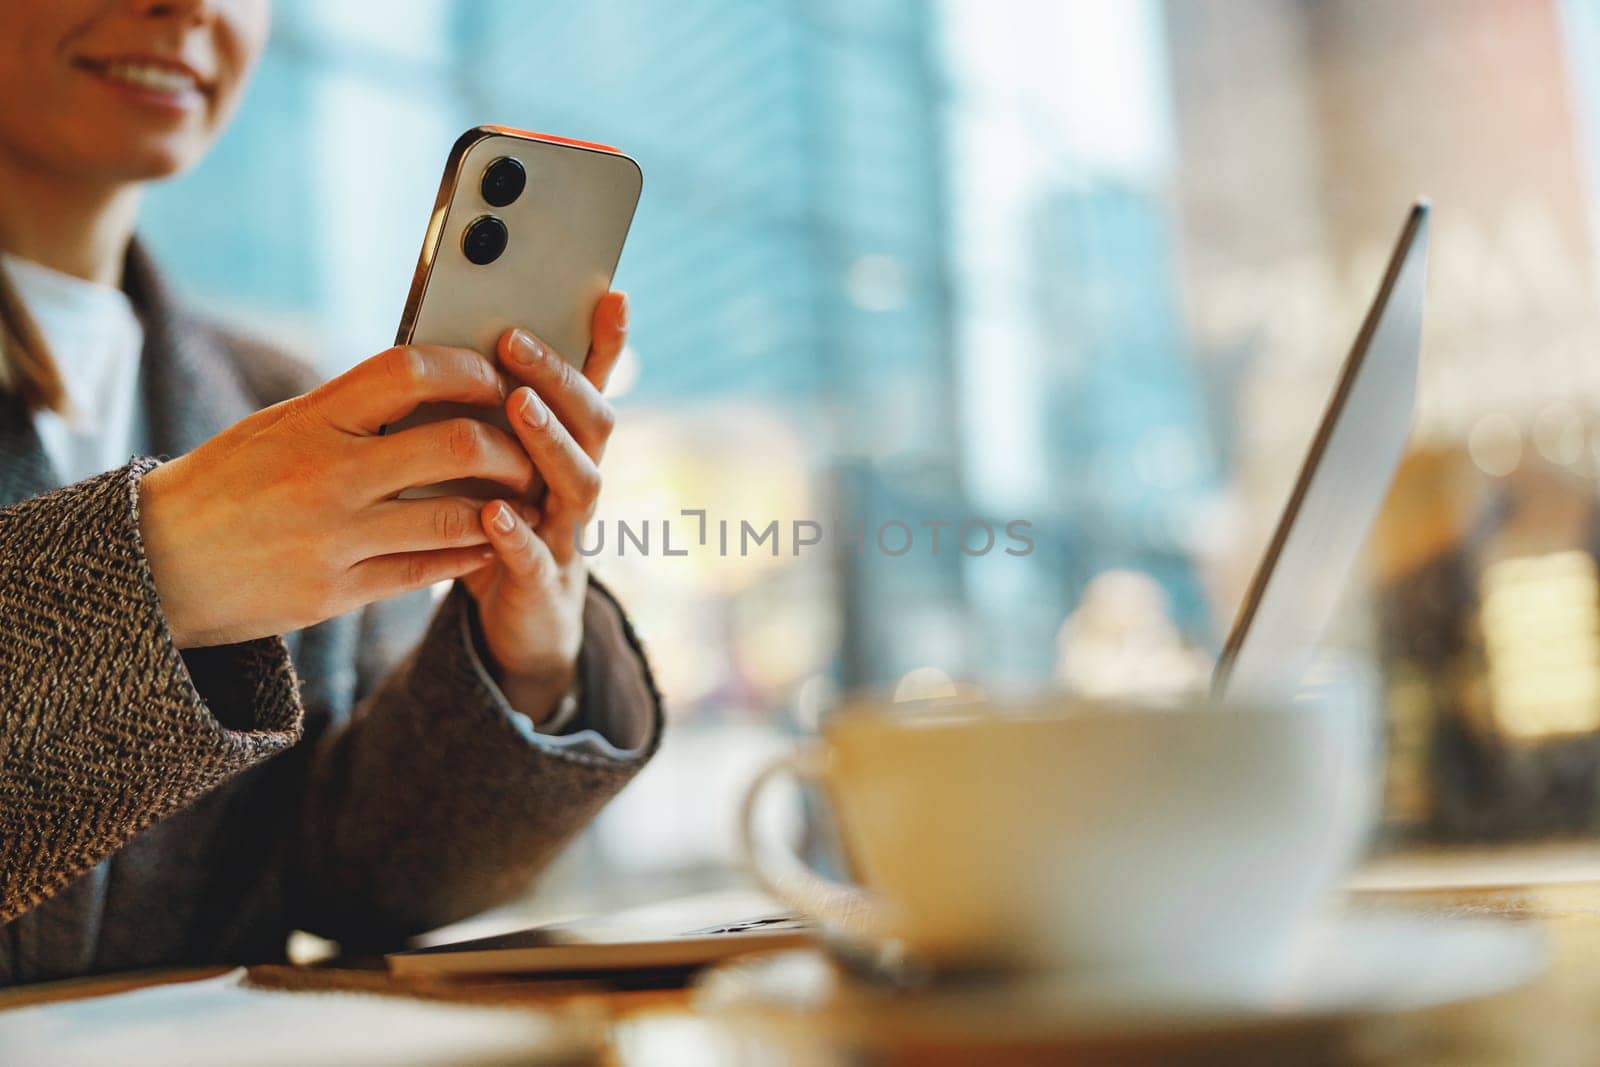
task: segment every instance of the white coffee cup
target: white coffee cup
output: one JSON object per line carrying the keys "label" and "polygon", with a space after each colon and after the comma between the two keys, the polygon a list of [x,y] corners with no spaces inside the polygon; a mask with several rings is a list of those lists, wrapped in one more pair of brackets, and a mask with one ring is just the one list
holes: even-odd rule
{"label": "white coffee cup", "polygon": [[[1355,856],[1373,815],[1369,720],[1348,705],[1310,702],[1271,709],[1198,704],[1177,711],[1059,697],[1018,705],[976,704],[910,712],[889,703],[850,707],[828,719],[819,743],[776,761],[758,775],[746,795],[741,825],[747,858],[762,884],[837,938],[870,949],[890,948],[933,968],[1046,968],[1189,986],[1198,982],[1258,990],[1282,977],[1296,938]],[[785,848],[761,847],[753,815],[767,783],[787,774],[820,784],[860,886],[839,885],[816,874]]]}

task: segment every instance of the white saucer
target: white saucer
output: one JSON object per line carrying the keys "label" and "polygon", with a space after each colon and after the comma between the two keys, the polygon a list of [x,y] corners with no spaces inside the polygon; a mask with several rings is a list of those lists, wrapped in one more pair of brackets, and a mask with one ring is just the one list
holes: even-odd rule
{"label": "white saucer", "polygon": [[995,1033],[1025,1040],[1330,1022],[1357,1016],[1419,1010],[1506,992],[1535,978],[1548,963],[1544,937],[1537,923],[1496,919],[1364,910],[1329,919],[1307,935],[1289,978],[1268,994],[1248,994],[1205,988],[1151,987],[1081,975],[909,992],[870,987],[848,979],[818,950],[795,951],[737,961],[708,972],[697,986],[697,1005],[721,1013],[882,1035],[896,1031],[952,1041]]}

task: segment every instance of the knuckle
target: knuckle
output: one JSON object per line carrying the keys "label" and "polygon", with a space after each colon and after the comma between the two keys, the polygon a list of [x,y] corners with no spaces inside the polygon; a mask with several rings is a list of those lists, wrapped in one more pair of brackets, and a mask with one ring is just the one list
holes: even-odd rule
{"label": "knuckle", "polygon": [[592,506],[597,500],[600,495],[603,479],[598,469],[592,465],[584,465],[578,472],[575,482],[575,488],[580,503],[587,507]]}
{"label": "knuckle", "polygon": [[439,541],[452,544],[462,541],[468,534],[472,525],[466,506],[456,502],[450,502],[436,506],[433,515],[433,528],[435,536]]}
{"label": "knuckle", "polygon": [[557,389],[561,391],[570,391],[575,387],[576,371],[569,363],[550,349],[545,348],[546,358]]}
{"label": "knuckle", "polygon": [[602,400],[595,408],[592,420],[596,437],[603,441],[609,438],[616,426],[616,413],[614,407],[608,402]]}
{"label": "knuckle", "polygon": [[322,458],[306,453],[296,453],[286,460],[281,470],[281,477],[291,490],[295,499],[311,505],[325,503],[328,489],[327,464]]}
{"label": "knuckle", "polygon": [[421,384],[427,373],[427,361],[421,352],[412,345],[402,345],[388,350],[382,356],[382,368],[390,386],[408,393]]}
{"label": "knuckle", "polygon": [[318,392],[296,395],[282,403],[282,417],[292,427],[306,427],[320,420],[322,413]]}
{"label": "knuckle", "polygon": [[449,454],[457,460],[465,464],[473,463],[482,456],[486,448],[484,429],[478,422],[468,419],[454,419],[448,424],[445,444]]}
{"label": "knuckle", "polygon": [[310,569],[324,587],[331,588],[335,579],[344,569],[346,561],[340,546],[335,538],[328,536],[319,538],[306,547],[305,552]]}
{"label": "knuckle", "polygon": [[516,459],[516,472],[514,481],[507,478],[507,484],[514,484],[519,494],[525,496],[532,494],[540,483],[537,468],[526,455],[519,455]]}
{"label": "knuckle", "polygon": [[432,580],[432,569],[425,555],[420,553],[410,553],[400,562],[400,582],[405,589],[415,589],[430,584]]}
{"label": "knuckle", "polygon": [[490,360],[482,358],[471,361],[472,374],[487,388],[504,396],[508,392],[503,375]]}
{"label": "knuckle", "polygon": [[340,613],[343,599],[343,583],[338,572],[330,566],[312,568],[313,572],[306,580],[305,594],[308,602],[308,609],[318,619],[329,618]]}

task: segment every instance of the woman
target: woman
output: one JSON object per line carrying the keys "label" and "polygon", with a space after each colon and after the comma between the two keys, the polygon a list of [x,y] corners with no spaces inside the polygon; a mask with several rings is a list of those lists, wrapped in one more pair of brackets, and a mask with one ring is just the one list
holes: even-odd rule
{"label": "woman", "polygon": [[[175,963],[281,958],[287,932],[303,928],[349,944],[383,945],[514,896],[655,750],[660,708],[638,645],[614,601],[587,578],[573,539],[592,510],[613,413],[599,392],[624,342],[626,301],[610,293],[594,311],[593,346],[581,377],[520,330],[503,337],[496,360],[449,348],[390,349],[317,388],[305,367],[188,316],[177,305],[132,235],[141,187],[192,165],[217,137],[266,41],[267,0],[10,0],[0,7],[0,506],[0,983]],[[464,419],[377,437],[375,432],[420,402],[444,399],[507,407],[515,437]],[[396,500],[399,489],[470,475],[506,485],[506,501]],[[453,578],[452,590],[427,622],[410,592]],[[550,487],[539,507],[521,503],[537,474]]]}

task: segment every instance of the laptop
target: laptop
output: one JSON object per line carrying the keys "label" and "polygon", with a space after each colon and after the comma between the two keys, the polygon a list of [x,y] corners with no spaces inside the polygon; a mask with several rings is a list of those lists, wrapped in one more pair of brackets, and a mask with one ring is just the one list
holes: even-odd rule
{"label": "laptop", "polygon": [[[1226,639],[1211,682],[1214,696],[1248,699],[1294,691],[1306,673],[1393,478],[1408,439],[1416,391],[1426,275],[1429,204],[1420,200],[1411,208],[1372,303],[1338,377],[1288,499]],[[395,975],[535,974],[681,971],[750,952],[774,951],[814,943],[808,925],[754,894],[693,898],[597,918],[394,953],[386,958]]]}

